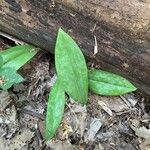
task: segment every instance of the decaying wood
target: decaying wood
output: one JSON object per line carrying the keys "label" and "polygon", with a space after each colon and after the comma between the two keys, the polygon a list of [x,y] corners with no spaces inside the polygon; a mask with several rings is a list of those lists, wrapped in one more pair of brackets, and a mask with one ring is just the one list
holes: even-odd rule
{"label": "decaying wood", "polygon": [[[42,0],[38,1],[30,0],[0,0],[0,30],[15,37],[24,41],[35,45],[51,52],[53,51],[57,31],[59,27],[63,27],[78,43],[87,57],[87,59],[94,63],[97,67],[120,74],[124,76],[136,84],[136,86],[150,95],[150,24],[150,0],[115,0],[117,1],[109,0],[54,0],[56,1],[48,0]],[[98,49],[98,53],[94,55],[95,36],[96,38]]]}
{"label": "decaying wood", "polygon": [[64,4],[73,8],[79,12],[79,11],[83,13],[85,12],[89,14],[91,16],[99,21],[99,20],[103,20],[118,27],[118,28],[121,27],[126,29],[131,30],[135,32],[145,32],[146,35],[149,36],[149,34],[147,31],[150,26],[150,0],[104,0],[62,0]]}

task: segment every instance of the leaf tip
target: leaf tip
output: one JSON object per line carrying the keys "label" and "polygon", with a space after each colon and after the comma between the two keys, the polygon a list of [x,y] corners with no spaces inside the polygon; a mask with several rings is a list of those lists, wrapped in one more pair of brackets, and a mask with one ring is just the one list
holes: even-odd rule
{"label": "leaf tip", "polygon": [[61,33],[65,31],[60,27],[58,31],[58,33]]}

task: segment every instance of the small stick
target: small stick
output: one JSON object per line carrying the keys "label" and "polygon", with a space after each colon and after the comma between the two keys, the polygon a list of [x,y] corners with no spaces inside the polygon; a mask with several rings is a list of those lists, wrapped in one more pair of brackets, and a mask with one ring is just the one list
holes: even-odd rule
{"label": "small stick", "polygon": [[16,45],[22,45],[26,43],[14,37],[9,35],[6,33],[0,31],[0,35],[9,39],[10,40],[14,41]]}
{"label": "small stick", "polygon": [[129,108],[131,108],[131,105],[124,96],[120,96],[120,97]]}
{"label": "small stick", "polygon": [[39,123],[38,123],[36,124],[35,125],[35,134],[36,134],[39,146],[42,147],[43,139],[43,138],[40,131],[39,127]]}
{"label": "small stick", "polygon": [[94,55],[98,53],[98,49],[97,40],[96,36],[94,36],[95,43],[94,50]]}

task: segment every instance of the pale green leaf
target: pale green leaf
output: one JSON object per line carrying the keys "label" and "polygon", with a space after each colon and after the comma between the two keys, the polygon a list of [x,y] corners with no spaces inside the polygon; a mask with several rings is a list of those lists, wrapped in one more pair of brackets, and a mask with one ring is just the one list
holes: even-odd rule
{"label": "pale green leaf", "polygon": [[65,101],[65,93],[62,87],[62,85],[60,81],[58,79],[52,88],[51,92],[50,92],[48,101],[46,117],[46,124],[45,135],[45,139],[48,140],[54,137],[58,128],[60,124],[64,113]]}
{"label": "pale green leaf", "polygon": [[38,51],[34,50],[36,48],[30,45],[26,44],[24,45],[16,46],[8,49],[1,52],[0,55],[2,57],[3,61],[3,65],[0,67],[4,68],[8,68],[9,67],[14,69],[17,70],[20,68],[34,56],[37,52]]}
{"label": "pale green leaf", "polygon": [[17,73],[16,72],[13,68],[3,68],[1,69],[0,70],[0,88],[4,90],[8,89],[14,84],[16,84],[21,82],[25,79],[21,78],[23,77],[21,76]]}
{"label": "pale green leaf", "polygon": [[12,47],[9,48],[0,52],[0,56],[3,58],[3,62],[5,63],[19,56],[24,53],[28,52],[33,49],[36,48],[31,45],[26,44],[24,45],[20,45]]}
{"label": "pale green leaf", "polygon": [[88,99],[87,97],[88,95],[88,73],[86,63],[83,55],[80,49],[73,39],[66,33],[61,29],[59,29],[55,49],[55,63],[58,76],[58,77],[62,82],[65,90],[69,95],[71,97],[75,100],[78,101],[83,104],[86,104]]}
{"label": "pale green leaf", "polygon": [[109,96],[113,96],[120,95],[130,92],[135,91],[137,88],[129,82],[129,81],[122,77],[118,75],[104,71],[100,70],[90,70],[89,73],[89,89],[95,93],[97,94]]}

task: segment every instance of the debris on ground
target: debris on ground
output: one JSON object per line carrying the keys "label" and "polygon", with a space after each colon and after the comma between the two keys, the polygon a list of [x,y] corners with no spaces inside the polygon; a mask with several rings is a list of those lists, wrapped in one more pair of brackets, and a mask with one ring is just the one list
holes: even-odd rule
{"label": "debris on ground", "polygon": [[[0,149],[17,150],[24,149],[22,150],[35,149],[46,150],[50,149],[55,150],[111,150],[147,150],[150,146],[150,105],[147,104],[147,99],[140,96],[136,93],[131,93],[116,97],[108,97],[96,95],[92,93],[89,93],[89,101],[86,107],[77,103],[72,99],[66,96],[67,100],[64,114],[62,122],[54,138],[49,141],[44,141],[43,134],[44,136],[45,120],[45,116],[49,91],[50,91],[57,78],[54,66],[54,57],[48,54],[41,52],[29,63],[24,66],[20,71],[25,78],[25,82],[15,85],[7,91],[0,91]],[[5,44],[5,40],[0,43],[0,47],[9,47],[9,44]]]}
{"label": "debris on ground", "polygon": [[144,126],[142,127],[137,128],[131,125],[132,130],[134,130],[135,134],[139,137],[146,139],[150,139],[150,129],[148,129],[145,127]]}
{"label": "debris on ground", "polygon": [[3,149],[8,150],[16,150],[14,149],[18,150],[23,149],[21,148],[28,149],[23,147],[27,146],[28,148],[27,144],[28,146],[28,141],[29,143],[32,137],[33,139],[34,133],[35,132],[31,132],[29,129],[25,129],[27,130],[23,130],[20,134],[19,132],[12,140],[3,139],[5,138],[0,138],[0,149],[3,150]]}
{"label": "debris on ground", "polygon": [[97,133],[100,129],[102,125],[101,121],[100,120],[100,119],[95,118],[91,120],[90,127],[88,131],[88,140],[90,141],[94,141],[95,139],[94,138]]}

